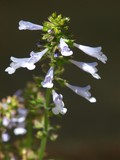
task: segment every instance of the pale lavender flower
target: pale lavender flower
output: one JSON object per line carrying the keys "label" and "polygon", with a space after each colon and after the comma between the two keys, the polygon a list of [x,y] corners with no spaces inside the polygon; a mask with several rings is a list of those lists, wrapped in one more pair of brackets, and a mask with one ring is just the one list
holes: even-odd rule
{"label": "pale lavender flower", "polygon": [[15,116],[11,118],[11,129],[14,125],[15,128],[14,131],[13,131],[15,135],[21,135],[26,134],[27,130],[25,128],[26,124],[26,120],[25,122],[26,118],[28,112],[27,109],[23,108],[19,108],[19,110],[17,110],[17,113],[19,113]]}
{"label": "pale lavender flower", "polygon": [[20,101],[19,102],[23,103],[25,100],[22,95],[23,91],[20,89],[18,89],[14,94],[14,95],[18,97],[16,98]]}
{"label": "pale lavender flower", "polygon": [[23,117],[20,116],[18,117],[14,117],[10,120],[14,123],[21,123],[25,121],[26,117],[22,116]]}
{"label": "pale lavender flower", "polygon": [[31,70],[35,69],[36,66],[33,64],[37,63],[48,50],[47,48],[43,50],[44,51],[38,52],[36,53],[32,51],[30,54],[30,57],[28,58],[18,58],[12,57],[10,58],[12,62],[9,67],[8,67],[4,70],[9,73],[7,74],[13,74],[16,70],[17,69],[22,67],[23,68],[28,68],[26,69]]}
{"label": "pale lavender flower", "polygon": [[42,30],[43,28],[43,26],[26,21],[22,20],[20,21],[19,22],[19,30]]}
{"label": "pale lavender flower", "polygon": [[10,119],[8,117],[4,116],[2,120],[2,125],[6,127],[9,125],[10,121]]}
{"label": "pale lavender flower", "polygon": [[91,47],[87,46],[74,43],[73,44],[74,46],[78,48],[82,51],[90,56],[91,56],[98,59],[99,60],[104,63],[106,63],[107,59],[106,55],[102,53],[101,49],[102,51],[102,47]]}
{"label": "pale lavender flower", "polygon": [[96,73],[98,71],[96,67],[98,64],[97,62],[88,63],[76,61],[74,60],[70,60],[71,64],[72,63],[83,70],[91,74],[94,78],[98,79],[102,78]]}
{"label": "pale lavender flower", "polygon": [[71,51],[67,44],[65,42],[63,38],[60,38],[60,42],[59,47],[62,55],[65,56],[71,56],[73,53],[73,51]]}
{"label": "pale lavender flower", "polygon": [[90,85],[84,87],[80,87],[68,84],[69,83],[65,83],[67,84],[65,85],[77,94],[81,96],[86,99],[92,103],[95,103],[96,101],[97,100],[93,97],[91,97],[91,93],[88,91],[92,88],[91,87]]}
{"label": "pale lavender flower", "polygon": [[28,113],[28,110],[24,108],[18,108],[18,110],[17,111],[20,116],[22,116],[26,117]]}
{"label": "pale lavender flower", "polygon": [[8,142],[10,139],[10,137],[8,133],[7,132],[3,132],[5,133],[2,133],[1,137],[3,142]]}
{"label": "pale lavender flower", "polygon": [[59,57],[59,53],[57,52],[55,52],[54,55],[55,58],[58,58]]}
{"label": "pale lavender flower", "polygon": [[41,82],[41,85],[45,88],[52,88],[53,86],[53,81],[52,83],[53,79],[53,76],[54,68],[52,67],[51,66],[47,73],[43,82]]}
{"label": "pale lavender flower", "polygon": [[60,113],[63,115],[67,112],[67,110],[64,106],[64,102],[62,101],[63,97],[61,94],[58,94],[54,91],[56,90],[52,90],[53,101],[55,105],[55,106],[56,107],[52,108],[52,112],[56,115]]}

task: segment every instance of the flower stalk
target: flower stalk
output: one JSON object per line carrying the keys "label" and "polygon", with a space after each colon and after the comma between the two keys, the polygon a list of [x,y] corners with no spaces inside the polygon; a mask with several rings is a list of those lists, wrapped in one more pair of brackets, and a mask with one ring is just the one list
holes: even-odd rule
{"label": "flower stalk", "polygon": [[[98,70],[96,67],[98,63],[96,62],[81,62],[74,60],[74,54],[72,48],[75,47],[86,54],[104,63],[107,61],[107,57],[102,51],[102,47],[92,47],[79,44],[75,43],[71,35],[68,31],[68,24],[70,20],[68,17],[63,17],[60,13],[60,15],[53,13],[43,25],[39,25],[26,21],[21,20],[19,23],[19,30],[38,30],[42,31],[41,43],[38,47],[39,51],[37,52],[31,51],[28,58],[20,58],[12,57],[10,58],[11,62],[9,66],[4,70],[9,74],[15,73],[17,69],[22,68],[26,68],[29,70],[34,70],[36,67],[36,63],[40,62],[40,63],[44,62],[41,60],[47,60],[48,63],[44,63],[42,66],[46,68],[41,71],[45,72],[45,76],[39,76],[37,81],[35,85],[28,89],[27,97],[23,98],[28,100],[28,105],[29,113],[34,112],[33,116],[30,122],[31,123],[30,127],[28,131],[28,139],[32,138],[31,137],[32,129],[36,131],[36,138],[38,138],[40,142],[36,148],[32,149],[33,140],[28,143],[29,149],[31,146],[31,151],[27,151],[24,153],[30,153],[24,155],[26,159],[37,159],[42,160],[44,159],[47,141],[49,137],[52,141],[56,136],[55,134],[51,135],[51,134],[56,128],[50,124],[50,116],[65,115],[68,109],[66,108],[64,103],[62,94],[58,94],[57,90],[58,88],[54,82],[57,82],[62,87],[67,87],[80,96],[92,103],[96,103],[96,98],[92,96],[90,90],[92,86],[88,85],[81,87],[75,85],[71,85],[67,80],[63,80],[62,75],[65,69],[64,64],[69,64],[70,62],[78,67],[84,71],[90,73],[94,78],[99,79],[101,78],[97,72]],[[3,119],[4,119],[2,123],[4,128],[10,126],[9,124],[13,119],[11,118],[13,115],[14,121],[14,122],[19,124],[14,130],[15,135],[21,135],[26,134],[27,130],[26,131],[24,120],[25,122],[27,114],[23,116],[18,114],[19,118],[15,119],[13,114],[10,118],[10,116],[8,117],[4,116],[5,112],[5,108],[2,102],[3,114]],[[4,129],[3,136],[3,141],[9,141],[9,133],[8,135],[5,129]],[[45,97],[40,94],[39,86],[44,88],[45,92]],[[52,96],[52,102],[50,101]],[[72,73],[73,77],[75,75]],[[24,102],[22,103],[26,106]],[[15,126],[13,125],[11,128]],[[34,123],[34,127],[32,126]],[[8,136],[8,138],[5,137]]]}
{"label": "flower stalk", "polygon": [[50,102],[50,98],[51,94],[50,89],[46,89],[46,99],[44,109],[45,114],[44,119],[44,133],[41,139],[41,143],[39,148],[38,151],[39,159],[42,160],[43,160],[43,159],[45,152],[47,142],[48,136],[49,121],[49,114],[48,110]]}

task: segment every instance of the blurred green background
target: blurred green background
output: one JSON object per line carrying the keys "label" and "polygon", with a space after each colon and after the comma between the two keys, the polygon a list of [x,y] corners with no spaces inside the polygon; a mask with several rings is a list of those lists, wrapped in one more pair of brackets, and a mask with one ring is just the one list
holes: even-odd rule
{"label": "blurred green background", "polygon": [[[68,89],[61,89],[61,92],[64,96],[64,101],[68,110],[67,114],[60,118],[55,118],[53,123],[59,123],[62,127],[60,131],[58,140],[54,143],[49,143],[48,148],[49,153],[51,156],[62,157],[66,160],[91,160],[120,160],[120,85],[120,61],[119,63],[120,55],[120,1],[116,0],[112,1],[108,0],[104,1],[90,0],[76,0],[72,1],[68,0],[19,0],[21,1],[13,0],[0,0],[0,74],[0,98],[5,97],[10,94],[11,95],[17,90],[25,87],[27,81],[32,80],[32,74],[38,75],[40,74],[39,65],[35,70],[31,71],[24,69],[19,69],[14,75],[9,75],[3,71],[10,64],[9,56],[23,57],[28,56],[31,51],[36,49],[36,42],[41,38],[41,32],[37,31],[18,31],[18,23],[21,19],[30,21],[37,24],[41,24],[53,12],[60,13],[71,18],[70,25],[70,31],[73,33],[77,43],[92,46],[103,46],[103,52],[108,56],[108,63],[105,65],[100,62],[98,66],[99,72],[102,78],[101,80],[97,80],[88,74],[83,72],[73,65],[66,67],[66,72],[64,76],[72,84],[80,86],[91,84],[92,88],[91,92],[97,99],[97,103],[91,104],[87,101],[74,93]],[[91,62],[96,60],[75,49],[74,52],[75,58],[84,61]]]}

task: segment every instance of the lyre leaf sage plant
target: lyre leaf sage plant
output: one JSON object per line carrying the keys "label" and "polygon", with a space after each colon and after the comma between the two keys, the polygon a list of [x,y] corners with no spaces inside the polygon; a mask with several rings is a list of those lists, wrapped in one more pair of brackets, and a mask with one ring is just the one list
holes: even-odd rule
{"label": "lyre leaf sage plant", "polygon": [[[62,87],[67,87],[74,92],[87,100],[92,103],[96,103],[96,98],[92,96],[90,92],[91,86],[89,85],[81,87],[71,84],[67,80],[62,78],[62,75],[65,69],[65,64],[69,65],[71,63],[86,72],[90,73],[94,78],[99,79],[101,78],[97,72],[98,71],[96,67],[99,64],[96,62],[92,62],[88,63],[84,62],[80,62],[74,59],[74,54],[72,48],[75,47],[79,49],[82,52],[106,64],[107,59],[106,55],[102,51],[102,47],[91,47],[76,43],[72,36],[69,32],[69,24],[70,18],[62,16],[61,14],[58,15],[54,12],[48,19],[47,21],[44,21],[42,25],[35,24],[27,21],[21,20],[19,23],[19,30],[40,30],[42,34],[41,38],[37,45],[38,52],[31,51],[27,58],[22,58],[10,57],[11,62],[9,66],[4,70],[10,74],[15,73],[17,69],[22,68],[26,68],[29,70],[34,70],[37,62],[40,62],[41,67],[44,74],[43,76],[34,77],[35,82],[28,87],[19,95],[15,95],[10,99],[10,103],[7,102],[8,98],[1,102],[2,114],[1,122],[3,127],[2,136],[2,140],[7,143],[10,139],[10,135],[8,133],[8,129],[6,129],[11,123],[11,128],[13,127],[13,131],[15,135],[26,135],[28,140],[26,144],[25,139],[22,144],[21,150],[18,149],[19,153],[18,155],[25,159],[29,159],[30,155],[36,158],[32,158],[42,160],[46,156],[45,151],[46,149],[47,139],[56,139],[57,135],[53,132],[60,127],[56,126],[52,126],[50,119],[54,116],[66,114],[68,109],[65,105],[63,101],[63,95],[59,91],[56,84],[57,83]],[[36,138],[40,139],[35,148],[33,146],[34,140],[31,139],[34,132],[36,134]],[[9,109],[10,114],[6,114],[6,108],[7,106],[7,113]],[[14,106],[11,101],[11,100],[16,102]],[[10,113],[14,109],[14,114]],[[13,125],[13,119],[15,124]],[[17,123],[18,126],[16,126],[16,121]]]}

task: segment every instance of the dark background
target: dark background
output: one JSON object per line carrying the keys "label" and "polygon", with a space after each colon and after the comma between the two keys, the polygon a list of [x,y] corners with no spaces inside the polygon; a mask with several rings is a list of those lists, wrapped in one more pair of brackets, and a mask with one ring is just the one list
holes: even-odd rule
{"label": "dark background", "polygon": [[[37,31],[18,31],[18,23],[21,19],[33,22],[40,25],[53,12],[60,13],[71,18],[70,27],[70,31],[73,33],[77,43],[93,46],[102,46],[104,53],[108,56],[108,61],[106,65],[100,62],[98,66],[99,72],[102,78],[101,80],[97,80],[88,74],[83,72],[73,65],[66,67],[65,77],[72,84],[80,86],[91,84],[92,88],[91,92],[97,99],[97,103],[91,104],[87,101],[74,93],[68,89],[61,89],[61,92],[64,96],[64,101],[68,110],[67,114],[62,117],[54,120],[54,121],[62,126],[61,130],[59,133],[59,139],[54,143],[48,145],[49,154],[64,157],[65,159],[91,160],[115,160],[120,159],[120,85],[120,61],[119,63],[120,55],[120,1],[116,0],[112,1],[108,0],[104,1],[88,0],[76,0],[72,1],[68,0],[43,0],[45,1],[37,0],[23,0],[19,1],[15,0],[0,0],[0,83],[0,98],[5,97],[10,94],[11,95],[20,88],[24,88],[27,81],[32,80],[32,74],[40,74],[39,66],[34,71],[29,71],[26,69],[19,69],[14,75],[9,75],[3,71],[10,64],[9,56],[23,57],[27,57],[31,51],[36,49],[36,42],[41,38],[41,32]],[[74,49],[74,53],[75,57],[82,61],[87,61],[91,62],[97,60],[88,56],[76,49]]]}

